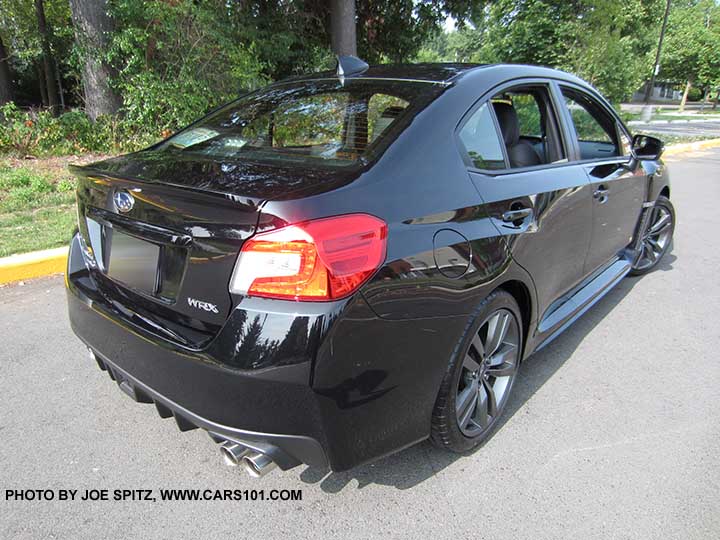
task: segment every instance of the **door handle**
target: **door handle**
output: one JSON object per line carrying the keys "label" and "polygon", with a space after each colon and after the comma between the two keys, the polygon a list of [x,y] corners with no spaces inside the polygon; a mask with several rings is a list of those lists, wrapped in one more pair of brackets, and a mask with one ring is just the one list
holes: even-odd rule
{"label": "door handle", "polygon": [[604,185],[601,185],[594,191],[593,196],[594,198],[599,199],[600,199],[603,203],[605,199],[606,201],[609,191]]}
{"label": "door handle", "polygon": [[519,209],[507,211],[502,214],[502,220],[505,222],[515,222],[523,220],[533,214],[533,208],[522,208]]}

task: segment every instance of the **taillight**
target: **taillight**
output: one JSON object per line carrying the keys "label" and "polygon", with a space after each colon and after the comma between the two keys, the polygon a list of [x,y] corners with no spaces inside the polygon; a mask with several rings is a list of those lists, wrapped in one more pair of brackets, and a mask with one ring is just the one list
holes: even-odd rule
{"label": "taillight", "polygon": [[317,301],[338,299],[352,294],[378,269],[385,259],[387,230],[386,224],[378,218],[364,214],[352,214],[304,222],[256,235],[244,243],[230,283],[230,292],[244,295],[286,299]]}

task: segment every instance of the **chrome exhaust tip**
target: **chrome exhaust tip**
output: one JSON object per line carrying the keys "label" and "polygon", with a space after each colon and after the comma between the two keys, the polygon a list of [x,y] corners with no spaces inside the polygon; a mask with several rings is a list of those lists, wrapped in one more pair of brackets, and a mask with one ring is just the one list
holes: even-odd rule
{"label": "chrome exhaust tip", "polygon": [[241,460],[246,471],[251,477],[260,478],[272,471],[277,465],[270,457],[265,454],[254,452],[245,455]]}
{"label": "chrome exhaust tip", "polygon": [[219,447],[225,464],[232,467],[238,466],[245,456],[251,452],[251,450],[239,444],[226,441]]}

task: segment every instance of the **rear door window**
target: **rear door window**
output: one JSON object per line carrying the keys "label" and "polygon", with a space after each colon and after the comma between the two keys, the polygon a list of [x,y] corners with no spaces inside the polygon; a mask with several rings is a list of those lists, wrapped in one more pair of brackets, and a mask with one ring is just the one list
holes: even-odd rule
{"label": "rear door window", "polygon": [[534,96],[528,93],[520,93],[513,96],[511,103],[516,111],[518,119],[520,138],[524,137],[528,139],[534,139],[541,140],[544,132],[542,127],[540,110],[537,101]]}
{"label": "rear door window", "polygon": [[499,135],[487,103],[485,103],[476,111],[472,115],[459,132],[459,137],[474,167],[479,169],[494,170],[505,169],[506,165]]}
{"label": "rear door window", "polygon": [[460,136],[475,167],[485,169],[524,168],[564,162],[566,158],[565,148],[558,129],[557,113],[550,97],[548,85],[541,83],[513,86],[494,95],[489,102],[477,110],[461,130]]}

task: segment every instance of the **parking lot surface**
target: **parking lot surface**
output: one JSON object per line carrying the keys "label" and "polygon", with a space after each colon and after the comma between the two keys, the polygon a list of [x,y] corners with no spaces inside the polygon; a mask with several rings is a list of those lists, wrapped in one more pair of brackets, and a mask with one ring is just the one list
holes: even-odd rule
{"label": "parking lot surface", "polygon": [[[554,342],[524,364],[501,428],[482,448],[463,456],[442,452],[425,442],[398,454],[345,473],[324,474],[302,467],[256,480],[223,465],[216,445],[200,430],[180,434],[172,420],[160,420],[152,406],[134,404],[90,359],[68,326],[62,277],[48,278],[0,289],[0,489],[0,538],[351,538],[437,538],[550,539],[560,538],[715,539],[720,537],[720,419],[717,412],[720,401],[720,243],[716,237],[720,228],[720,149],[672,158],[669,164],[678,219],[674,247],[658,270],[642,278],[628,278]],[[145,489],[153,490],[156,501],[7,501],[6,489],[78,489]],[[159,489],[259,490],[302,489],[300,501],[160,501]]]}

